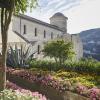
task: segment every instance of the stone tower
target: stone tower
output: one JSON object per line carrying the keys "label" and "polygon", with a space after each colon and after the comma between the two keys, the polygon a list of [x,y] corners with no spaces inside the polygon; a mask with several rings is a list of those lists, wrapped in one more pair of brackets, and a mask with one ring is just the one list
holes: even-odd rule
{"label": "stone tower", "polygon": [[50,19],[50,24],[57,26],[61,29],[62,29],[64,34],[67,33],[67,22],[68,18],[63,15],[64,14],[57,12],[59,13],[54,14]]}

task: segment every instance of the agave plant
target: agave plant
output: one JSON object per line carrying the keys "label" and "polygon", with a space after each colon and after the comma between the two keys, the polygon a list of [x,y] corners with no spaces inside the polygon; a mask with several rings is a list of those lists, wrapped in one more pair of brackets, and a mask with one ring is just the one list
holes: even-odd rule
{"label": "agave plant", "polygon": [[19,47],[18,48],[16,44],[14,49],[13,47],[12,49],[11,45],[7,53],[7,65],[13,67],[28,67],[27,61],[32,58],[30,54],[30,46],[27,47],[22,45]]}

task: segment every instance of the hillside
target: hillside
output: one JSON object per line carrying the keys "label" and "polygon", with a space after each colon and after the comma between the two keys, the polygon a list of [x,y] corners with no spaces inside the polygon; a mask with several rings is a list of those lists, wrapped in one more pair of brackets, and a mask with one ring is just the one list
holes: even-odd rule
{"label": "hillside", "polygon": [[96,59],[99,60],[100,60],[100,28],[95,28],[97,29],[92,29],[84,31],[83,31],[79,33],[83,43],[84,55],[84,57],[91,56]]}

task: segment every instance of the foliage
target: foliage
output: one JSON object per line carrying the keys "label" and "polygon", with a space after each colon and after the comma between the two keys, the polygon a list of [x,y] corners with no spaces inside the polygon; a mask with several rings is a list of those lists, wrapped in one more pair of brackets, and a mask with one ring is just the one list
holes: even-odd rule
{"label": "foliage", "polygon": [[[65,92],[67,90],[78,93],[79,94],[83,95],[90,98],[92,100],[99,100],[100,98],[100,89],[95,86],[95,83],[92,87],[91,84],[90,85],[91,81],[92,79],[93,81],[96,80],[96,76],[93,76],[80,74],[73,72],[68,72],[60,71],[56,73],[51,74],[51,72],[49,72],[45,74],[42,73],[45,73],[40,71],[40,73],[38,69],[38,71],[34,73],[34,71],[33,70],[29,71],[31,70],[18,70],[8,69],[9,76],[10,75],[14,75],[18,77],[21,77],[23,79],[28,80],[28,82],[30,82],[34,84],[35,82],[38,83],[39,83],[39,85],[49,86],[55,89],[60,92]],[[83,82],[84,79],[84,85],[82,84]],[[100,76],[99,77],[97,76],[99,80]],[[73,79],[74,77],[74,81]],[[87,84],[88,82],[88,86]],[[99,84],[100,86],[100,83]]]}
{"label": "foliage", "polygon": [[66,80],[66,79],[71,81],[72,84],[76,83],[80,83],[85,86],[90,88],[95,86],[99,86],[100,84],[100,80],[99,79],[100,77],[95,75],[84,74],[80,74],[75,72],[63,71],[58,71],[55,75],[56,77],[60,77],[65,80]]}
{"label": "foliage", "polygon": [[0,96],[0,100],[48,100],[44,97],[46,96],[43,96],[37,92],[30,92],[32,91],[21,89],[23,90],[14,90],[8,89],[10,90],[6,89],[2,91],[1,90]]}
{"label": "foliage", "polygon": [[[55,67],[57,66],[55,62],[54,65],[55,63],[54,67],[52,62],[40,61],[31,61],[30,68],[31,66],[31,70],[33,69],[34,71],[34,68],[38,68],[39,71],[40,69],[46,71],[44,70],[51,71],[56,71],[57,73],[56,75],[64,78],[62,79],[66,79],[65,78],[71,79],[72,82],[76,82],[76,81],[78,82],[79,81],[84,85],[90,87],[94,86],[95,85],[99,85],[100,81],[99,79],[100,77],[97,77],[98,73],[91,70],[90,69],[91,67],[87,66],[88,67],[84,67],[81,65],[78,67],[77,68],[78,64],[74,63],[68,63],[64,65],[61,67]],[[100,70],[96,69],[97,67],[92,66],[92,67],[92,69],[97,70],[98,70],[99,73]],[[62,72],[60,74],[60,70],[64,72]],[[71,73],[69,72],[66,71],[71,71]],[[82,73],[83,75],[83,76],[81,75]],[[89,76],[92,75],[91,77]],[[96,77],[94,77],[95,75]],[[85,69],[86,68],[88,69]],[[76,73],[77,72],[79,73]]]}
{"label": "foliage", "polygon": [[88,58],[85,62],[85,60],[81,60],[77,62],[66,62],[62,65],[58,65],[58,64],[52,61],[42,60],[31,60],[29,63],[30,68],[38,68],[43,70],[56,71],[60,70],[61,69],[65,70],[78,72],[81,73],[85,73],[94,74],[92,73],[99,75],[100,75],[100,62],[99,62],[92,60],[91,62],[90,58],[88,61]]}
{"label": "foliage", "polygon": [[99,62],[95,59],[91,57],[87,57],[89,58],[81,58],[80,61],[82,61],[95,63]]}
{"label": "foliage", "polygon": [[[47,100],[46,97],[39,93],[38,92],[31,92],[31,91],[22,88],[17,85],[15,83],[9,82],[8,80],[6,84],[7,91],[9,92],[9,89],[10,91],[15,93],[17,92],[17,96],[18,98],[16,100],[23,100],[24,99],[24,100],[31,100],[32,99],[33,100],[34,99],[35,100],[36,99],[36,100]],[[24,98],[22,97],[20,95],[26,96]],[[20,99],[19,99],[19,96],[21,97]],[[20,94],[18,95],[18,93]],[[12,99],[15,100],[15,99]],[[23,98],[23,99],[22,98]],[[30,98],[30,99],[29,99]],[[7,99],[8,100],[8,99]],[[10,100],[11,100],[11,99]]]}
{"label": "foliage", "polygon": [[56,71],[62,68],[59,68],[62,66],[60,66],[56,63],[51,61],[43,60],[31,60],[29,63],[30,68],[36,68],[44,70],[52,71]]}
{"label": "foliage", "polygon": [[5,8],[7,10],[11,10],[11,8],[14,12],[15,13],[19,13],[21,11],[23,13],[28,10],[26,9],[28,8],[33,9],[31,8],[36,7],[37,3],[37,0],[4,0],[6,1],[2,0],[0,2],[1,3],[0,7],[3,8]]}
{"label": "foliage", "polygon": [[65,69],[75,71],[81,73],[88,73],[92,74],[93,73],[99,75],[100,75],[100,62],[96,61],[92,59],[84,59],[86,60],[81,60],[77,62],[69,62],[65,63]]}
{"label": "foliage", "polygon": [[44,46],[44,50],[43,51],[45,55],[45,56],[49,56],[50,58],[54,58],[56,62],[57,63],[61,65],[61,64],[65,64],[64,63],[67,59],[71,59],[74,53],[72,49],[72,45],[69,41],[68,43],[63,41],[64,40],[56,40],[58,41],[53,41],[48,43]]}
{"label": "foliage", "polygon": [[37,1],[38,0],[0,0],[0,14],[1,18],[0,16],[1,20],[1,30],[2,44],[2,59],[0,74],[1,72],[0,77],[0,81],[1,79],[0,84],[0,91],[4,89],[6,85],[5,82],[6,84],[6,65],[7,51],[7,45],[8,31],[9,27],[12,17],[12,16],[14,13],[18,14],[19,12],[24,13],[27,9],[29,7],[32,9],[35,5],[36,7]]}
{"label": "foliage", "polygon": [[30,46],[27,47],[22,45],[19,47],[16,45],[15,44],[15,49],[13,49],[10,45],[10,48],[7,53],[7,65],[14,68],[15,67],[28,67],[28,63],[27,65],[28,60],[32,59],[31,58],[29,54],[30,52]]}

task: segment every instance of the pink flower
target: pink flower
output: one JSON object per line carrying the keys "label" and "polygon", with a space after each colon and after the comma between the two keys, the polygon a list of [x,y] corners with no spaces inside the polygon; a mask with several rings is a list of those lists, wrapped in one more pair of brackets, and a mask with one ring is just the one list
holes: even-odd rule
{"label": "pink flower", "polygon": [[96,99],[100,100],[100,89],[96,88],[91,88],[93,89],[89,89],[90,96],[91,100],[96,100]]}

